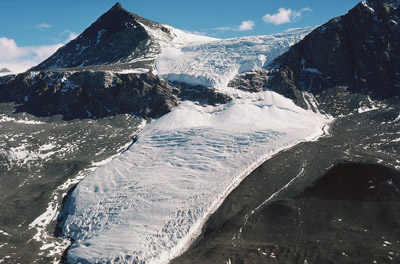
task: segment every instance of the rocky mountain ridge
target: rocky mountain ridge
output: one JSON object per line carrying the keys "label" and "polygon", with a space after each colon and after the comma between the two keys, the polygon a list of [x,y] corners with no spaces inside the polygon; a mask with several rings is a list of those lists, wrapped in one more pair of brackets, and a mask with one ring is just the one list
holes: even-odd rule
{"label": "rocky mountain ridge", "polygon": [[215,89],[182,85],[174,87],[162,79],[150,73],[115,73],[104,71],[55,72],[47,71],[30,72],[8,77],[4,83],[0,82],[0,101],[5,102],[13,101],[19,104],[16,111],[23,111],[39,116],[49,116],[59,114],[65,119],[84,118],[100,118],[113,115],[127,113],[146,118],[154,118],[162,116],[178,105],[181,98],[208,104],[217,104],[229,102],[230,98],[216,91]]}

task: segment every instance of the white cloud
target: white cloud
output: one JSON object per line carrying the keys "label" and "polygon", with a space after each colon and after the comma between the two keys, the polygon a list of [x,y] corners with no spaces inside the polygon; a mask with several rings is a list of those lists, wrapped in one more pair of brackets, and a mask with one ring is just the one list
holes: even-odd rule
{"label": "white cloud", "polygon": [[300,9],[299,11],[290,9],[280,8],[278,9],[278,13],[274,14],[266,14],[263,18],[264,22],[273,24],[278,25],[289,23],[293,22],[300,18],[301,18],[303,12],[312,12],[312,9],[311,9],[307,7]]}
{"label": "white cloud", "polygon": [[313,10],[311,8],[307,7],[300,9],[300,12],[312,12]]}
{"label": "white cloud", "polygon": [[255,25],[255,23],[253,21],[249,20],[247,21],[242,21],[241,25],[238,28],[239,31],[246,31],[253,30],[253,29]]}
{"label": "white cloud", "polygon": [[223,27],[213,28],[213,30],[222,31],[246,31],[253,30],[255,24],[253,21],[249,20],[245,21],[243,21],[242,20],[241,25],[232,27]]}
{"label": "white cloud", "polygon": [[27,55],[27,51],[18,47],[16,43],[13,39],[9,39],[4,37],[1,38],[0,39],[0,51],[1,49],[0,56],[0,61],[8,61],[13,60],[19,57]]}
{"label": "white cloud", "polygon": [[194,31],[186,30],[182,30],[186,33],[193,34],[193,35],[197,35],[206,36],[206,32]]}
{"label": "white cloud", "polygon": [[231,27],[216,27],[218,28],[214,28],[211,30],[222,31],[231,31],[234,29]]}
{"label": "white cloud", "polygon": [[64,42],[67,43],[72,40],[79,36],[78,34],[74,33],[75,32],[68,31],[69,35],[66,41]]}
{"label": "white cloud", "polygon": [[50,25],[45,23],[41,23],[41,24],[36,25],[36,28],[43,30],[44,29],[53,27]]}
{"label": "white cloud", "polygon": [[18,73],[23,72],[45,60],[66,43],[75,38],[78,35],[70,31],[68,38],[63,43],[59,43],[51,45],[19,47],[13,39],[9,39],[5,37],[0,37],[0,68],[5,67],[9,69],[14,73]]}

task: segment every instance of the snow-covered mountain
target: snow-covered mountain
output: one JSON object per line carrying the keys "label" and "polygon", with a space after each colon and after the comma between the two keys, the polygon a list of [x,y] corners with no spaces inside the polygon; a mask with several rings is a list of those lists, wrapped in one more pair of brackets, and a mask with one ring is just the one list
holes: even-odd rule
{"label": "snow-covered mountain", "polygon": [[[57,234],[72,241],[64,256],[69,263],[163,263],[183,252],[199,234],[204,223],[230,193],[253,170],[266,160],[280,151],[305,141],[311,141],[326,133],[332,118],[320,112],[343,114],[339,103],[343,98],[344,104],[355,103],[340,93],[328,93],[320,107],[322,93],[327,89],[353,91],[363,79],[373,84],[368,77],[346,72],[355,65],[365,71],[363,57],[349,56],[353,41],[348,41],[358,31],[350,25],[368,25],[369,20],[376,21],[376,28],[398,33],[396,15],[399,11],[397,0],[386,0],[382,5],[372,0],[358,5],[354,15],[334,19],[322,27],[289,30],[280,34],[229,39],[223,40],[190,34],[170,26],[151,21],[129,12],[117,3],[81,34],[46,60],[26,73],[0,78],[0,103],[17,103],[16,111],[48,117],[50,124],[54,115],[62,115],[64,120],[81,119],[84,128],[91,127],[91,119],[121,115],[135,117],[135,123],[147,124],[134,140],[134,144],[115,159],[93,171],[69,193],[59,218]],[[379,53],[370,64],[382,65],[380,73],[391,77],[390,89],[397,94],[398,64],[397,34],[386,40],[372,32],[367,40],[381,41],[377,48],[369,41],[362,42],[371,54]],[[33,239],[41,244],[39,256],[53,257],[60,250],[43,231],[52,224],[46,211],[29,224],[30,229],[38,230]],[[57,203],[52,200],[48,207],[54,217]],[[104,156],[111,151],[105,147],[97,151]],[[6,114],[2,117],[4,122],[14,120]],[[359,93],[369,99],[368,89]],[[33,149],[47,148],[39,142]],[[393,51],[382,50],[387,45],[394,47]],[[23,149],[13,143],[13,151]],[[124,133],[132,122],[125,122]],[[135,125],[134,134],[143,127]],[[293,181],[288,181],[278,188],[283,188]],[[76,156],[89,156],[85,151]],[[331,52],[336,42],[337,52]],[[385,53],[393,60],[386,61]],[[384,20],[385,11],[390,15]],[[342,87],[344,81],[349,87]],[[5,156],[13,153],[7,150]]]}
{"label": "snow-covered mountain", "polygon": [[65,45],[49,58],[26,73],[0,80],[0,93],[3,100],[21,102],[20,109],[35,115],[44,116],[60,114],[66,119],[79,118],[100,118],[117,114],[129,113],[146,118],[156,118],[168,112],[183,100],[189,100],[207,104],[225,103],[230,100],[229,93],[222,93],[228,82],[234,78],[236,74],[264,66],[284,52],[310,32],[313,28],[295,29],[279,34],[264,36],[248,37],[223,40],[187,33],[175,28],[145,19],[122,8],[121,4],[116,4],[74,40]]}
{"label": "snow-covered mountain", "polygon": [[[281,34],[221,40],[192,35],[168,26],[148,21],[125,11],[120,5],[116,5],[77,38],[33,70],[47,68],[46,72],[36,73],[35,83],[50,77],[56,84],[56,97],[66,98],[58,91],[85,91],[89,94],[93,94],[90,87],[78,81],[88,68],[105,77],[92,79],[109,84],[100,90],[103,97],[105,92],[113,94],[113,89],[121,89],[121,82],[127,89],[137,80],[148,80],[144,86],[150,86],[160,78],[167,80],[170,84],[162,84],[160,94],[173,94],[173,87],[199,94],[211,89],[229,98],[230,102],[218,101],[218,105],[210,105],[205,98],[198,100],[202,105],[182,97],[171,101],[178,105],[168,114],[158,119],[144,129],[133,146],[119,157],[86,177],[71,194],[63,212],[64,218],[61,224],[62,234],[73,241],[66,256],[69,262],[86,262],[145,263],[166,261],[185,249],[196,236],[204,222],[230,192],[251,171],[272,155],[299,142],[315,138],[323,133],[322,128],[330,119],[318,113],[301,109],[288,99],[274,92],[264,91],[257,93],[244,92],[227,86],[228,82],[238,73],[263,67],[303,38],[312,28],[290,30]],[[132,33],[136,28],[145,35],[146,52],[142,53],[135,49],[121,49],[117,59],[98,61],[90,51],[97,45],[116,45],[106,34],[121,34],[127,31]],[[113,19],[115,12],[122,13],[131,23],[116,33],[109,29],[104,30],[104,19]],[[83,51],[69,54],[66,50],[84,45],[91,45]],[[113,109],[112,105],[96,98],[107,109]],[[67,70],[59,69],[53,73],[47,69],[75,67]],[[88,57],[82,66],[75,60]],[[150,104],[148,110],[155,109],[159,104]],[[125,86],[127,77],[135,81]],[[28,96],[27,105],[36,96]],[[142,117],[143,112],[133,112]],[[139,74],[139,69],[148,69]],[[61,76],[53,78],[57,74]]]}

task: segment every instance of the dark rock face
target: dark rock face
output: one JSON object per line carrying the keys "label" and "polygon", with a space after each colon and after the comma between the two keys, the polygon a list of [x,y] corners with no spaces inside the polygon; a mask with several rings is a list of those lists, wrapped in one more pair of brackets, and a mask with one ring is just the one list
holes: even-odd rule
{"label": "dark rock face", "polygon": [[[135,14],[129,12],[124,9],[118,2],[109,11],[104,14],[81,34],[76,38],[58,50],[57,52],[37,66],[30,69],[36,71],[50,69],[70,68],[74,67],[100,65],[117,63],[126,63],[138,58],[145,58],[152,55],[149,51],[152,47],[155,51],[159,47],[154,47],[151,37],[140,23],[145,24],[150,27],[163,27],[162,25],[145,19]],[[168,33],[168,28],[163,31]]]}
{"label": "dark rock face", "polygon": [[351,112],[367,100],[367,95],[372,99],[380,100],[400,95],[400,9],[397,1],[390,0],[384,1],[371,0],[366,3],[362,2],[349,11],[347,15],[335,18],[315,30],[268,66],[268,71],[263,70],[245,75],[240,76],[230,84],[246,90],[253,89],[272,89],[294,100],[300,107],[309,108],[309,102],[303,96],[303,92],[311,93],[317,100],[320,110],[335,115],[345,114]]}
{"label": "dark rock face", "polygon": [[229,82],[228,86],[233,87],[235,87],[245,91],[254,92],[259,92],[263,90],[265,86],[268,81],[268,71],[263,68],[258,68],[251,72],[247,72],[239,74],[231,81]]}
{"label": "dark rock face", "polygon": [[149,117],[154,118],[167,113],[178,104],[178,99],[174,94],[174,88],[161,79],[151,74],[115,74],[108,72],[95,72],[83,71],[81,72],[52,72],[28,73],[20,74],[9,80],[4,84],[0,84],[0,98],[4,101],[12,101],[22,104],[17,110],[24,111],[39,116],[48,116],[58,114],[63,115],[64,119],[83,118],[98,118],[123,113],[131,113],[145,118]]}
{"label": "dark rock face", "polygon": [[232,100],[228,95],[219,92],[214,88],[209,87],[205,87],[200,85],[195,86],[183,83],[176,82],[172,82],[171,85],[178,88],[174,91],[178,92],[175,94],[182,100],[194,101],[204,105],[213,105],[224,104]]}

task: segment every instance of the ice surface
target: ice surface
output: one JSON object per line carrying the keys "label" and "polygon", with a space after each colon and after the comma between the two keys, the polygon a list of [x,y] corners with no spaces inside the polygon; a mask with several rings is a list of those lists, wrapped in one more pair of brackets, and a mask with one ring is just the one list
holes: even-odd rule
{"label": "ice surface", "polygon": [[306,35],[314,28],[304,28],[292,30],[279,34],[263,36],[258,36],[246,37],[222,40],[215,40],[200,44],[197,42],[179,47],[179,46],[164,45],[162,53],[157,59],[155,65],[156,70],[160,76],[167,80],[214,87],[224,87],[237,74],[267,65],[275,58],[289,49],[289,47],[301,40]]}
{"label": "ice surface", "polygon": [[186,247],[206,218],[235,186],[257,165],[276,152],[297,143],[321,128],[326,121],[322,116],[302,109],[294,105],[289,99],[270,91],[256,94],[242,93],[242,99],[235,99],[227,105],[203,107],[186,101],[170,113],[148,125],[140,135],[137,142],[127,151],[106,165],[98,169],[81,181],[72,195],[69,214],[64,227],[64,233],[75,240],[68,254],[69,261],[87,260],[94,263],[101,262],[132,263],[143,261],[147,263],[161,263],[172,257]]}

